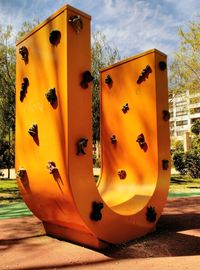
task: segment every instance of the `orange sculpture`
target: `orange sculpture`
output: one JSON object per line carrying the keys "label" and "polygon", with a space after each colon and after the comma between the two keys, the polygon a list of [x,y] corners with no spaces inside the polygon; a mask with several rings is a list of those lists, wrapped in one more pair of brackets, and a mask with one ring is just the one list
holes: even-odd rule
{"label": "orange sculpture", "polygon": [[154,230],[163,208],[168,194],[170,171],[168,94],[167,85],[166,55],[154,49],[120,62],[101,71],[101,125],[102,171],[97,185],[93,179],[92,148],[92,99],[91,86],[93,78],[90,72],[91,67],[90,30],[90,16],[70,6],[66,5],[24,37],[17,44],[16,109],[16,168],[19,186],[24,200],[29,208],[37,217],[43,221],[47,234],[81,244],[97,248],[102,248],[109,244],[118,244],[144,235]]}

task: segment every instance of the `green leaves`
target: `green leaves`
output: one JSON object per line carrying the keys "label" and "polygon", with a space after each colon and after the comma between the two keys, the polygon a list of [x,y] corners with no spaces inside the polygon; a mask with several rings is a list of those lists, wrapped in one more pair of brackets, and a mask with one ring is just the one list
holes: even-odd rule
{"label": "green leaves", "polygon": [[184,28],[180,28],[178,34],[180,38],[180,46],[174,56],[174,59],[170,67],[170,89],[175,95],[188,90],[191,92],[196,93],[199,91],[200,79],[200,14],[196,20],[188,23],[186,31],[182,29]]}
{"label": "green leaves", "polygon": [[100,85],[99,70],[108,66],[114,63],[119,60],[120,60],[120,56],[118,50],[115,48],[111,47],[108,43],[106,39],[106,37],[102,32],[98,31],[92,34],[92,74],[94,78],[93,82],[92,97],[92,103],[93,125],[93,141],[99,141],[100,139]]}

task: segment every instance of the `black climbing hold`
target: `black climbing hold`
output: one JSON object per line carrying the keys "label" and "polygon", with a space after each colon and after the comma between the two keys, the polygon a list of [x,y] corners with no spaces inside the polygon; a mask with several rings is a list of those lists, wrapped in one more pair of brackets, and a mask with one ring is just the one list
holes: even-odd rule
{"label": "black climbing hold", "polygon": [[163,115],[163,119],[164,121],[168,121],[170,118],[170,114],[168,110],[164,110],[162,111]]}
{"label": "black climbing hold", "polygon": [[107,75],[106,80],[105,78],[105,83],[109,86],[111,86],[113,82],[113,81],[110,75]]}
{"label": "black climbing hold", "polygon": [[92,204],[92,212],[90,216],[91,220],[98,221],[102,219],[102,215],[101,210],[102,210],[104,206],[103,203],[100,202],[100,203],[94,201]]}
{"label": "black climbing hold", "polygon": [[123,113],[127,113],[127,112],[129,109],[128,103],[124,104],[126,105],[123,105],[122,109]]}
{"label": "black climbing hold", "polygon": [[89,72],[88,70],[83,73],[83,78],[80,84],[82,87],[83,88],[85,89],[88,88],[88,83],[92,81],[93,81],[94,77],[91,75],[90,70]]}
{"label": "black climbing hold", "polygon": [[147,221],[151,222],[152,223],[156,221],[156,218],[157,214],[155,210],[155,207],[149,206],[148,208],[147,206],[146,217]]}
{"label": "black climbing hold", "polygon": [[58,170],[56,166],[55,162],[51,161],[49,161],[47,165],[47,167],[49,170],[50,174],[52,174]]}
{"label": "black climbing hold", "polygon": [[38,136],[38,128],[37,124],[33,124],[32,127],[29,128],[28,133],[34,138]]}
{"label": "black climbing hold", "polygon": [[28,63],[28,49],[24,46],[23,46],[19,48],[19,52],[21,55],[22,57],[22,61],[23,59],[25,63]]}
{"label": "black climbing hold", "polygon": [[82,18],[78,15],[73,15],[75,16],[71,16],[68,21],[73,27],[76,32],[79,33],[80,33],[80,32],[83,28],[83,23]]}
{"label": "black climbing hold", "polygon": [[61,32],[58,30],[52,30],[49,37],[49,40],[52,45],[58,45],[60,42],[61,36]]}
{"label": "black climbing hold", "polygon": [[142,149],[145,144],[145,139],[143,134],[142,133],[139,135],[138,136],[136,141],[136,143],[137,141]]}
{"label": "black climbing hold", "polygon": [[77,143],[77,153],[75,154],[80,155],[85,155],[86,154],[84,150],[84,148],[86,148],[87,147],[88,139],[84,138],[81,138]]}
{"label": "black climbing hold", "polygon": [[120,170],[119,172],[118,170],[118,175],[120,179],[125,179],[127,175],[125,170]]}
{"label": "black climbing hold", "polygon": [[45,93],[45,95],[50,104],[53,106],[57,101],[56,89],[54,88],[50,89],[49,88],[48,92]]}
{"label": "black climbing hold", "polygon": [[16,177],[20,179],[21,180],[25,177],[26,173],[26,170],[23,168],[21,168],[17,171],[16,176]]}
{"label": "black climbing hold", "polygon": [[169,160],[162,160],[162,166],[163,170],[167,170],[169,166]]}
{"label": "black climbing hold", "polygon": [[167,66],[166,62],[162,61],[160,61],[159,63],[159,67],[163,72],[165,70]]}
{"label": "black climbing hold", "polygon": [[22,102],[23,101],[25,97],[27,92],[27,88],[29,84],[29,82],[28,78],[24,77],[26,78],[23,78],[23,83],[21,84],[20,97],[20,101]]}
{"label": "black climbing hold", "polygon": [[113,134],[110,138],[112,144],[116,144],[117,142],[116,136],[114,135]]}
{"label": "black climbing hold", "polygon": [[151,72],[152,72],[152,70],[150,66],[151,65],[147,65],[142,71],[137,80],[137,84],[139,84],[146,80]]}

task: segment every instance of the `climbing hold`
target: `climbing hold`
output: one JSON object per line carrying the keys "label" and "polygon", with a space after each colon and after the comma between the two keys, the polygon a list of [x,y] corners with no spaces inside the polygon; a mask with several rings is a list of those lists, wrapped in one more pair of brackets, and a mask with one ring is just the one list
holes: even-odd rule
{"label": "climbing hold", "polygon": [[32,127],[29,128],[28,133],[34,138],[38,136],[38,128],[37,124],[33,124]]}
{"label": "climbing hold", "polygon": [[116,144],[117,142],[116,136],[114,135],[113,134],[110,138],[112,144]]}
{"label": "climbing hold", "polygon": [[128,103],[124,104],[126,105],[123,105],[122,109],[123,113],[127,113],[127,112],[129,109]]}
{"label": "climbing hold", "polygon": [[159,63],[159,67],[163,72],[165,70],[167,66],[166,62],[162,61],[160,61]]}
{"label": "climbing hold", "polygon": [[84,138],[81,138],[77,143],[77,153],[75,154],[80,155],[85,155],[86,154],[84,150],[84,148],[86,148],[87,147],[88,139]]}
{"label": "climbing hold", "polygon": [[145,144],[146,144],[145,139],[143,134],[141,133],[142,134],[138,135],[136,142],[138,142],[141,148],[144,148]]}
{"label": "climbing hold", "polygon": [[169,166],[169,160],[162,160],[162,166],[163,170],[167,170]]}
{"label": "climbing hold", "polygon": [[23,78],[23,83],[21,84],[20,97],[20,98],[21,103],[24,99],[27,92],[27,88],[29,84],[29,82],[28,78],[24,77],[26,78]]}
{"label": "climbing hold", "polygon": [[147,79],[149,75],[152,71],[151,67],[148,65],[144,68],[146,69],[143,69],[137,80],[137,84],[139,84],[146,80]]}
{"label": "climbing hold", "polygon": [[155,222],[156,220],[157,212],[156,214],[155,207],[150,206],[148,207],[147,208],[146,217],[147,221],[151,222]]}
{"label": "climbing hold", "polygon": [[170,114],[168,110],[164,110],[162,111],[163,115],[163,119],[164,121],[168,121],[170,118]]}
{"label": "climbing hold", "polygon": [[45,93],[45,95],[50,104],[53,106],[57,101],[56,89],[54,88],[50,89],[49,88],[48,92]]}
{"label": "climbing hold", "polygon": [[105,83],[109,86],[111,86],[113,82],[113,81],[110,75],[107,75],[106,80],[105,78]]}
{"label": "climbing hold", "polygon": [[25,177],[26,173],[26,170],[23,168],[21,168],[17,171],[16,176],[16,177],[20,179],[21,180]]}
{"label": "climbing hold", "polygon": [[92,204],[92,212],[90,216],[91,220],[98,221],[102,219],[102,215],[101,211],[104,205],[102,205],[104,204],[100,202],[100,203],[94,201]]}
{"label": "climbing hold", "polygon": [[71,25],[72,23],[72,25],[74,29],[77,33],[81,33],[80,32],[83,28],[83,23],[82,18],[78,15],[73,15],[75,16],[71,16],[68,21]]}
{"label": "climbing hold", "polygon": [[91,75],[90,71],[85,71],[83,74],[83,79],[80,84],[81,84],[82,88],[86,89],[87,87],[88,89],[88,83],[92,81],[93,81],[94,77]]}
{"label": "climbing hold", "polygon": [[52,45],[58,45],[60,42],[61,36],[61,32],[58,30],[52,30],[49,36],[49,40]]}
{"label": "climbing hold", "polygon": [[125,170],[120,170],[119,172],[118,170],[118,175],[120,179],[125,179],[127,175]]}
{"label": "climbing hold", "polygon": [[25,46],[21,46],[23,47],[19,48],[19,53],[20,53],[22,57],[22,61],[23,59],[25,63],[28,63],[28,50]]}
{"label": "climbing hold", "polygon": [[47,167],[49,170],[51,175],[52,174],[58,170],[56,166],[55,162],[51,161],[49,161]]}

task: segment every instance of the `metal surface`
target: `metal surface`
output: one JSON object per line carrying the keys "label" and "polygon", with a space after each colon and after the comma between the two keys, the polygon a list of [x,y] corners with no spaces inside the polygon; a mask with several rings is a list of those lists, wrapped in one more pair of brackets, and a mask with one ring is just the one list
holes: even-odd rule
{"label": "metal surface", "polygon": [[[120,62],[101,71],[101,125],[102,171],[97,186],[93,178],[92,147],[92,105],[91,76],[86,76],[91,68],[90,27],[90,16],[78,10],[67,5],[62,8],[18,42],[17,53],[16,96],[20,96],[21,83],[25,77],[29,80],[28,92],[22,103],[18,97],[16,103],[16,170],[24,169],[26,173],[18,177],[18,182],[23,198],[27,205],[36,216],[43,221],[46,232],[50,235],[97,248],[105,247],[105,243],[118,244],[144,235],[153,230],[160,216],[168,194],[170,167],[162,169],[162,160],[170,160],[169,143],[169,121],[163,121],[163,110],[168,110],[167,71],[160,69],[159,62],[166,61],[166,56],[155,49]],[[75,16],[81,17],[84,28],[77,34],[69,21]],[[36,142],[27,132],[33,123],[37,123],[39,130],[39,137]],[[49,42],[50,33],[56,29],[61,33],[61,38],[58,44],[54,45]],[[56,88],[56,104],[49,106],[53,99],[47,100],[46,89],[51,89]],[[28,64],[22,61],[18,48],[27,47],[29,54]],[[143,152],[136,141],[139,134],[143,134],[148,147]],[[152,73],[145,74],[142,83],[138,84],[137,79],[141,74],[141,70],[149,65]],[[125,171],[126,177],[121,180],[118,176],[118,171]],[[112,79],[113,83],[109,84],[105,81],[109,74]],[[111,139],[113,133],[118,142],[113,145]],[[87,90],[82,89],[81,81],[86,86]],[[120,109],[125,105],[126,114]],[[19,177],[24,177],[22,182]]]}

